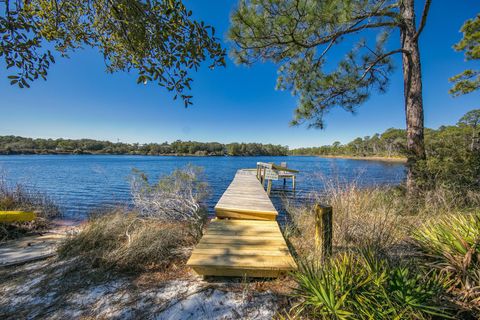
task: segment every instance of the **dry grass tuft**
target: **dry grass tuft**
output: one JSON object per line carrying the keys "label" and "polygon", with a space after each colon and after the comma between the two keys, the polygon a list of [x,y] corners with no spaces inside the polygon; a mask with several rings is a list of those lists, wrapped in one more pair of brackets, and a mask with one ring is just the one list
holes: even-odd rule
{"label": "dry grass tuft", "polygon": [[[356,184],[344,185],[338,185],[328,184],[325,193],[314,195],[314,203],[330,204],[333,208],[334,235],[333,239],[336,250],[345,250],[363,247],[375,248],[376,251],[385,252],[399,243],[417,221],[410,216],[402,216],[403,202],[392,190],[388,192],[381,188],[360,189]],[[290,238],[298,253],[305,258],[311,258],[315,255],[314,240],[315,229],[314,212],[314,206],[303,206],[301,207],[292,207],[288,209],[292,219],[290,230],[295,230]]]}
{"label": "dry grass tuft", "polygon": [[[387,266],[388,276],[401,284],[398,290],[410,290],[414,297],[421,299],[428,296],[432,305],[425,310],[420,310],[418,305],[413,306],[412,312],[421,318],[425,313],[434,312],[471,315],[478,314],[478,288],[479,270],[478,266],[479,224],[480,191],[470,190],[462,193],[443,187],[438,187],[419,196],[415,202],[407,201],[404,190],[400,187],[384,187],[360,188],[356,183],[344,184],[335,181],[326,181],[324,192],[313,195],[312,203],[328,204],[333,207],[333,224],[334,259],[347,255],[354,258],[361,257],[366,250],[379,261]],[[291,222],[286,229],[286,236],[294,248],[299,265],[318,265],[319,257],[314,247],[315,223],[314,205],[288,206]],[[348,291],[338,289],[337,285],[350,281],[354,284],[360,283],[355,278],[358,274],[358,268],[353,268],[352,273],[338,278],[335,270],[350,265],[342,262],[333,267],[327,264],[319,269],[303,270],[296,275],[297,286],[302,294],[297,302],[305,308],[308,298],[317,299],[316,294],[322,291],[315,286],[323,286],[331,292],[336,292],[341,295]],[[433,291],[426,287],[426,291],[418,296],[417,284],[423,281],[438,285],[438,290]],[[316,307],[325,308],[331,301],[316,302]],[[310,281],[308,286],[302,287],[302,278]],[[351,303],[353,298],[345,298],[345,305]],[[333,310],[320,309],[331,316]],[[301,316],[312,316],[311,309]],[[442,309],[445,303],[449,304],[449,310]],[[424,255],[419,255],[419,246]]]}
{"label": "dry grass tuft", "polygon": [[117,210],[116,211],[89,219],[78,234],[71,237],[59,248],[59,254],[61,258],[73,258],[80,257],[80,260],[94,268],[110,269],[125,272],[133,272],[149,270],[164,270],[173,264],[185,261],[195,240],[190,236],[186,225],[178,222],[166,223],[140,217],[136,213]]}
{"label": "dry grass tuft", "polygon": [[[414,204],[407,202],[405,194],[401,187],[380,187],[362,188],[356,183],[342,183],[337,180],[324,180],[324,191],[312,195],[312,203],[327,204],[333,206],[334,232],[333,240],[335,249],[339,251],[369,247],[382,254],[393,253],[398,254],[397,249],[407,244],[407,240],[412,231],[426,221],[433,220],[448,214],[459,214],[459,212],[469,212],[480,206],[480,193],[475,191],[459,194],[448,189],[440,187],[424,193]],[[314,205],[293,206],[287,204],[287,209],[291,217],[292,223],[287,228],[287,235],[294,246],[298,254],[306,258],[314,256],[314,236],[315,232]],[[469,202],[469,206],[462,205]]]}
{"label": "dry grass tuft", "polygon": [[44,193],[31,189],[19,184],[12,186],[8,185],[4,177],[0,176],[0,210],[10,211],[8,210],[32,211],[36,213],[37,218],[34,222],[0,224],[0,242],[10,239],[14,239],[33,231],[39,231],[47,229],[50,225],[50,221],[61,214],[59,207],[53,200]]}

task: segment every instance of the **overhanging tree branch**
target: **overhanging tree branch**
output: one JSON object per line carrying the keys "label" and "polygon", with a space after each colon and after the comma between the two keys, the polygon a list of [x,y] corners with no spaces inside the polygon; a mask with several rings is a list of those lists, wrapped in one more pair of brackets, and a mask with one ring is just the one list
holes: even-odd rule
{"label": "overhanging tree branch", "polygon": [[29,83],[40,77],[46,79],[48,69],[55,61],[52,53],[48,50],[47,43],[54,47],[54,52],[58,52],[63,57],[68,57],[68,53],[85,46],[96,48],[103,54],[108,72],[138,70],[137,83],[152,81],[181,97],[186,106],[191,104],[191,96],[186,94],[190,87],[189,70],[196,69],[205,60],[211,60],[211,68],[225,65],[225,51],[214,34],[213,28],[191,18],[191,13],[180,0],[165,1],[161,0],[140,1],[86,0],[62,0],[40,1],[18,0],[0,0],[5,6],[0,13],[0,49],[1,57],[12,74],[8,75],[11,84],[29,88]]}

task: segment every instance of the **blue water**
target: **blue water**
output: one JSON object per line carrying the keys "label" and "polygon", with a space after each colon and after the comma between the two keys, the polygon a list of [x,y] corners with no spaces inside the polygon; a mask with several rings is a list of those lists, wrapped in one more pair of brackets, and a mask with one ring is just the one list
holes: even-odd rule
{"label": "blue water", "polygon": [[17,155],[13,156],[0,156],[0,174],[10,183],[20,183],[48,194],[60,205],[67,219],[84,219],[92,209],[107,205],[129,204],[130,198],[129,178],[134,167],[146,173],[151,182],[177,168],[190,164],[203,167],[206,178],[210,185],[211,193],[207,203],[212,213],[213,207],[229,184],[237,170],[243,168],[254,168],[258,161],[279,163],[284,161],[288,162],[288,167],[299,170],[296,192],[292,194],[290,182],[285,188],[282,181],[274,181],[272,199],[277,209],[282,212],[281,197],[286,196],[297,200],[305,198],[309,193],[322,190],[323,180],[332,178],[344,182],[356,181],[363,186],[398,184],[405,178],[404,164],[372,161],[310,157],[199,157],[100,155]]}

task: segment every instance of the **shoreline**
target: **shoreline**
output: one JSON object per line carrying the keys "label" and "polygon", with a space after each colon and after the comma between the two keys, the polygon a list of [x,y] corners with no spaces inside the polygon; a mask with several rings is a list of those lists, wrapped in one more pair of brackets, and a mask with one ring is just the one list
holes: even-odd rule
{"label": "shoreline", "polygon": [[406,163],[408,159],[400,157],[365,156],[330,155],[231,155],[223,154],[225,155],[213,154],[140,154],[118,153],[90,153],[86,152],[80,153],[56,152],[40,152],[36,153],[22,152],[18,152],[4,153],[0,151],[0,156],[32,156],[36,155],[53,156],[69,155],[74,156],[137,156],[160,157],[312,157],[336,159],[363,160],[402,163]]}
{"label": "shoreline", "polygon": [[123,156],[137,156],[160,157],[258,157],[273,156],[286,157],[290,155],[239,155],[217,154],[185,154],[181,153],[163,154],[149,154],[111,153],[96,153],[84,152],[80,153],[68,152],[19,152],[4,153],[0,151],[0,156],[17,156],[21,155],[25,156],[42,155],[54,155],[52,156],[59,155],[86,156]]}
{"label": "shoreline", "polygon": [[356,160],[377,161],[386,162],[401,163],[405,164],[408,160],[406,158],[396,157],[392,157],[370,156],[359,156],[327,155],[318,155],[320,156],[315,156],[320,158],[341,159]]}

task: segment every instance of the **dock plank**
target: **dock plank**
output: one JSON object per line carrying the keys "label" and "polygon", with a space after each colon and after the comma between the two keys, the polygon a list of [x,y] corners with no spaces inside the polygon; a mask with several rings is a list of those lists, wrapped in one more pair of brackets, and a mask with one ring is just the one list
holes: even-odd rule
{"label": "dock plank", "polygon": [[204,275],[227,276],[272,277],[276,277],[283,273],[296,268],[295,262],[291,256],[285,241],[276,221],[265,221],[249,220],[249,224],[237,223],[237,220],[216,220],[209,224],[204,235],[194,250],[187,264],[200,274]]}

